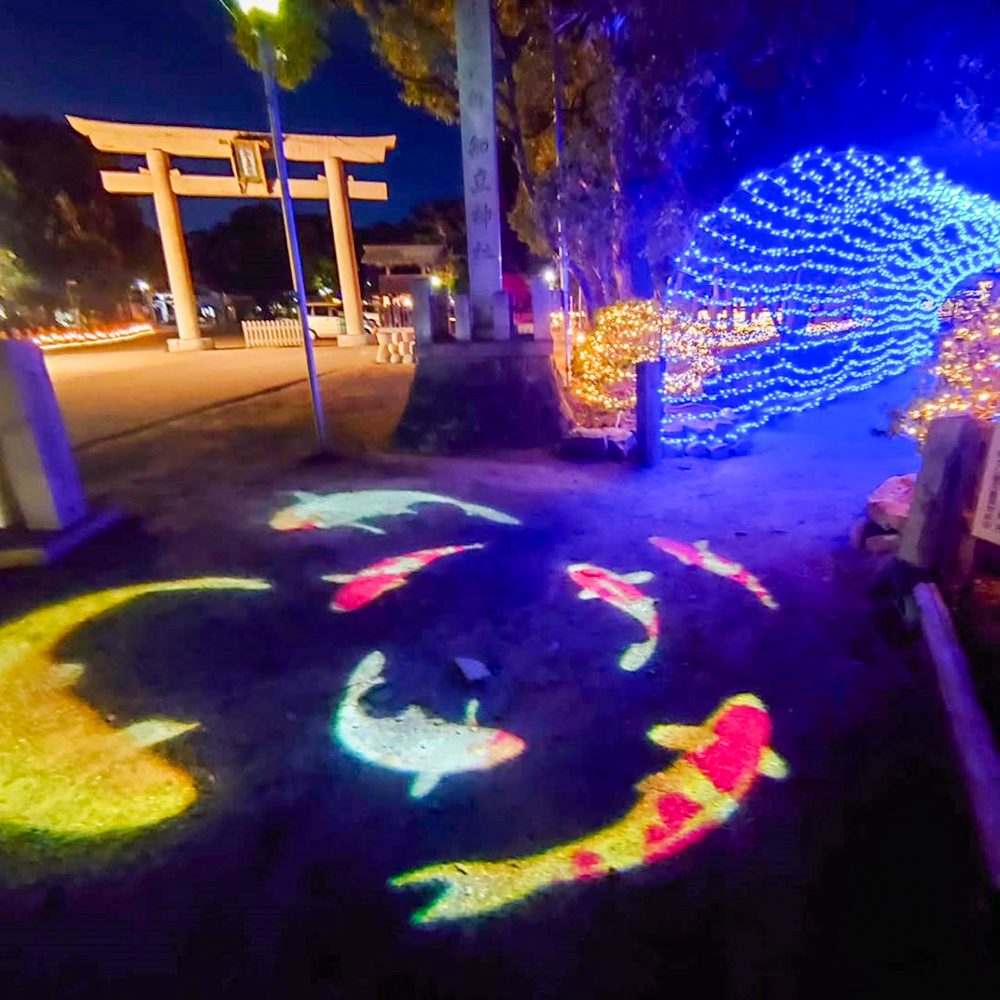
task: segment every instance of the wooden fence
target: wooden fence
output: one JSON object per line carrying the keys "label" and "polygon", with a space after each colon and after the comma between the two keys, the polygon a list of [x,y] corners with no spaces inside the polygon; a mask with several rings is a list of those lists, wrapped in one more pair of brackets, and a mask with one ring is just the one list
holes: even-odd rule
{"label": "wooden fence", "polygon": [[273,320],[244,320],[241,325],[247,347],[293,347],[302,345],[302,328],[298,319],[277,319]]}

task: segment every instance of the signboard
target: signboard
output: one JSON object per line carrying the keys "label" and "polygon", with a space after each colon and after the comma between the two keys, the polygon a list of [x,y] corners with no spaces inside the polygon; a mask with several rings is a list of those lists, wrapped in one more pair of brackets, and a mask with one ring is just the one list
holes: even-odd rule
{"label": "signboard", "polygon": [[455,11],[460,112],[470,287],[475,329],[493,328],[493,296],[502,290],[501,225],[493,64],[493,42],[490,0],[456,0]]}
{"label": "signboard", "polygon": [[248,185],[255,184],[266,186],[266,180],[261,149],[264,141],[259,139],[251,138],[235,138],[230,141],[231,157],[235,176],[237,180],[241,194],[246,192]]}
{"label": "signboard", "polygon": [[1000,546],[1000,420],[994,426],[987,453],[983,476],[980,487],[972,531],[973,536]]}

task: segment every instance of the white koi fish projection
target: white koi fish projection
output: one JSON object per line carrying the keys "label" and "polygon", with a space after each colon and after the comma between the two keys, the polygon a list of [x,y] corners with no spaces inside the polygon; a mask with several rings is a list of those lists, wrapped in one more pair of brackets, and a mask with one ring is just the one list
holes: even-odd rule
{"label": "white koi fish projection", "polygon": [[332,734],[343,749],[356,758],[379,767],[415,775],[410,794],[412,798],[423,798],[446,776],[469,771],[489,769],[519,756],[525,749],[525,741],[506,731],[480,727],[476,721],[478,700],[469,701],[464,724],[451,723],[428,714],[419,706],[411,705],[396,716],[379,718],[369,715],[361,705],[361,699],[372,689],[384,683],[385,656],[376,650],[364,658],[351,675],[333,721]]}
{"label": "white koi fish projection", "polygon": [[646,628],[647,640],[628,647],[619,658],[619,667],[628,672],[638,671],[647,664],[655,651],[660,635],[660,623],[654,599],[643,593],[634,585],[649,582],[653,577],[652,573],[643,571],[624,575],[590,564],[576,564],[567,568],[569,577],[582,589],[578,595],[581,600],[599,599],[624,612]]}
{"label": "white koi fish projection", "polygon": [[506,525],[521,525],[519,520],[493,508],[464,502],[453,498],[420,491],[386,490],[361,490],[323,495],[306,492],[294,492],[295,502],[274,514],[269,523],[272,528],[282,531],[347,528],[383,535],[385,530],[366,522],[384,518],[416,514],[415,504],[441,504],[457,507],[467,515]]}

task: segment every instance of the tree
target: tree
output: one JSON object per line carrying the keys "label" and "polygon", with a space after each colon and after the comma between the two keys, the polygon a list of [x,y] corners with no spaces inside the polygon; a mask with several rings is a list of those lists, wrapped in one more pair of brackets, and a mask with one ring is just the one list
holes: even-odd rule
{"label": "tree", "polygon": [[[803,21],[770,16],[771,32],[746,29],[761,13],[746,14],[737,0],[707,5],[697,0],[679,0],[667,10],[655,0],[507,0],[494,3],[497,117],[505,148],[518,169],[517,193],[508,216],[515,230],[534,253],[551,254],[557,214],[563,217],[575,275],[594,304],[628,297],[638,284],[648,291],[650,269],[661,286],[702,207],[697,193],[688,187],[697,153],[722,146],[739,130],[740,113],[733,90],[725,84],[719,68],[741,32],[753,37],[758,51],[799,36]],[[402,83],[402,98],[449,122],[458,114],[453,4],[436,0],[351,0],[371,31],[375,51]],[[553,122],[553,72],[555,44],[563,57],[566,148],[562,170],[557,172]]]}
{"label": "tree", "polygon": [[87,141],[64,123],[38,117],[0,116],[0,165],[7,194],[0,199],[0,245],[15,253],[21,275],[34,275],[34,282],[18,281],[18,296],[51,308],[66,303],[66,281],[76,281],[79,300],[85,310],[110,312],[125,299],[135,277],[157,278],[160,270],[158,240],[144,223],[136,200],[113,197],[104,191],[99,178],[99,167],[116,165],[114,158],[99,157]]}
{"label": "tree", "polygon": [[277,55],[275,76],[279,84],[286,89],[293,90],[310,78],[315,68],[329,53],[325,38],[332,6],[329,0],[282,0],[280,16],[270,16],[258,10],[244,13],[235,0],[223,0],[235,20],[234,41],[239,52],[252,67],[259,70],[257,36],[263,32],[273,45]]}
{"label": "tree", "polygon": [[17,213],[17,184],[13,174],[0,163],[0,299],[15,306],[22,292],[35,284],[34,276],[29,273],[18,256],[10,247],[17,239],[18,222]]}

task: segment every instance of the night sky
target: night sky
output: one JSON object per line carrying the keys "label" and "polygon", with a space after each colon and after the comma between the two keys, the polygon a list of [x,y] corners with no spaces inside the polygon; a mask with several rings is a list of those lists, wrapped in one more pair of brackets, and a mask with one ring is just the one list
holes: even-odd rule
{"label": "night sky", "polygon": [[[16,0],[5,9],[2,112],[60,117],[66,113],[126,121],[213,126],[267,131],[262,80],[244,63],[229,40],[231,20],[219,0]],[[371,53],[365,25],[351,15],[340,15],[334,22],[330,55],[312,79],[296,92],[281,94],[285,130],[354,135],[396,133],[399,143],[384,166],[348,168],[357,176],[389,181],[389,203],[354,202],[355,224],[362,227],[378,220],[399,220],[421,201],[462,193],[459,131],[401,103],[397,85]],[[184,226],[192,230],[225,218],[240,201],[183,198]],[[322,203],[300,202],[300,210],[326,211]],[[319,165],[302,165],[306,176],[316,176]],[[205,173],[207,161],[199,161],[198,169]]]}

